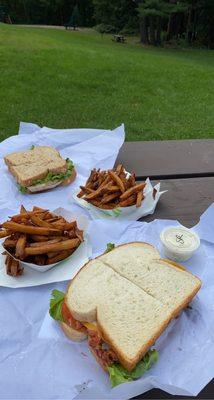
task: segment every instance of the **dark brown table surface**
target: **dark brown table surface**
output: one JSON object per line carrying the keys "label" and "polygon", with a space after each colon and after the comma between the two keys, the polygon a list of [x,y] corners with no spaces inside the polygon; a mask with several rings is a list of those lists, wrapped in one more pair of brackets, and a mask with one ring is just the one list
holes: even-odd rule
{"label": "dark brown table surface", "polygon": [[[149,176],[153,183],[161,182],[161,190],[167,190],[167,193],[162,195],[156,209],[155,214],[142,219],[147,222],[157,219],[168,219],[177,220],[187,227],[192,227],[198,223],[201,215],[214,201],[214,140],[209,140],[160,141],[142,142],[125,142],[121,149],[115,164],[122,163],[127,171],[136,173],[137,180],[141,180]],[[135,398],[138,399],[175,399],[179,398],[190,399],[191,397],[172,396],[160,390],[153,389]],[[214,399],[214,379],[200,393],[197,397],[199,399]]]}

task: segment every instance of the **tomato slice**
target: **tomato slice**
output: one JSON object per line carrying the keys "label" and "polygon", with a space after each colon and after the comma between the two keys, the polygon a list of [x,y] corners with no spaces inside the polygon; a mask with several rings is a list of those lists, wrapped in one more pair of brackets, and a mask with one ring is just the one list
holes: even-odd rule
{"label": "tomato slice", "polygon": [[86,332],[87,329],[78,321],[74,319],[70,311],[65,302],[63,302],[62,305],[62,313],[63,319],[67,325],[68,325],[74,329],[79,331],[82,332]]}

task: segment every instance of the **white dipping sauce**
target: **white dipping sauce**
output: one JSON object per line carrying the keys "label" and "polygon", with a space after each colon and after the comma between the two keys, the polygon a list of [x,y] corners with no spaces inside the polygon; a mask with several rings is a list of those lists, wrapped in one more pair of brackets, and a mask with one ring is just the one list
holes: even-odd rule
{"label": "white dipping sauce", "polygon": [[175,227],[171,226],[166,228],[161,232],[160,237],[161,241],[163,245],[165,256],[175,261],[185,261],[189,259],[197,248],[200,246],[200,240],[198,235],[194,232],[184,227]]}

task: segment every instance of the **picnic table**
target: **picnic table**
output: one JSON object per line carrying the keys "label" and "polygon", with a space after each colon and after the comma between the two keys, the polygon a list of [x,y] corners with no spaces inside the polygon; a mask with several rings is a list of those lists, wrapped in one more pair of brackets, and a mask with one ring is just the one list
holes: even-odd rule
{"label": "picnic table", "polygon": [[[214,201],[214,140],[203,140],[165,141],[125,142],[120,151],[115,164],[123,163],[128,171],[135,171],[137,180],[143,180],[149,176],[153,183],[161,181],[161,190],[168,190],[167,196],[162,196],[153,215],[142,219],[148,222],[157,219],[173,219],[178,221],[187,227],[191,227],[195,225],[199,222],[200,216]],[[172,396],[160,390],[154,389],[146,393],[135,398],[138,399],[160,399],[178,398],[178,396]],[[214,380],[201,391],[197,398],[200,399],[213,399],[214,389]],[[181,397],[189,399],[189,397]]]}
{"label": "picnic table", "polygon": [[120,35],[116,34],[118,35],[113,35],[113,41],[120,43],[125,43],[126,42],[126,38],[122,35]]}

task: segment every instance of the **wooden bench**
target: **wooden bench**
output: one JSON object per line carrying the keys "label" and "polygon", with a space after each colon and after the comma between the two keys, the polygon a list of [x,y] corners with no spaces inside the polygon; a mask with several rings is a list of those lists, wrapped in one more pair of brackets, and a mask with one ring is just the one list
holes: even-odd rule
{"label": "wooden bench", "polygon": [[[172,219],[177,220],[187,227],[191,227],[198,223],[200,216],[214,201],[214,140],[193,140],[175,141],[170,141],[125,142],[120,151],[115,164],[122,163],[125,167],[127,171],[135,171],[138,181],[150,177],[154,183],[161,181],[161,190],[168,190],[168,192],[161,197],[154,214],[143,219],[143,221],[151,221],[155,219]],[[154,389],[135,398],[136,399],[171,399],[182,398],[179,396],[172,396],[160,390]],[[199,399],[213,399],[214,389],[214,380],[207,385],[197,397]],[[190,397],[181,397],[183,398],[190,399]]]}
{"label": "wooden bench", "polygon": [[113,35],[113,41],[120,43],[125,43],[126,42],[126,38],[122,35]]}

